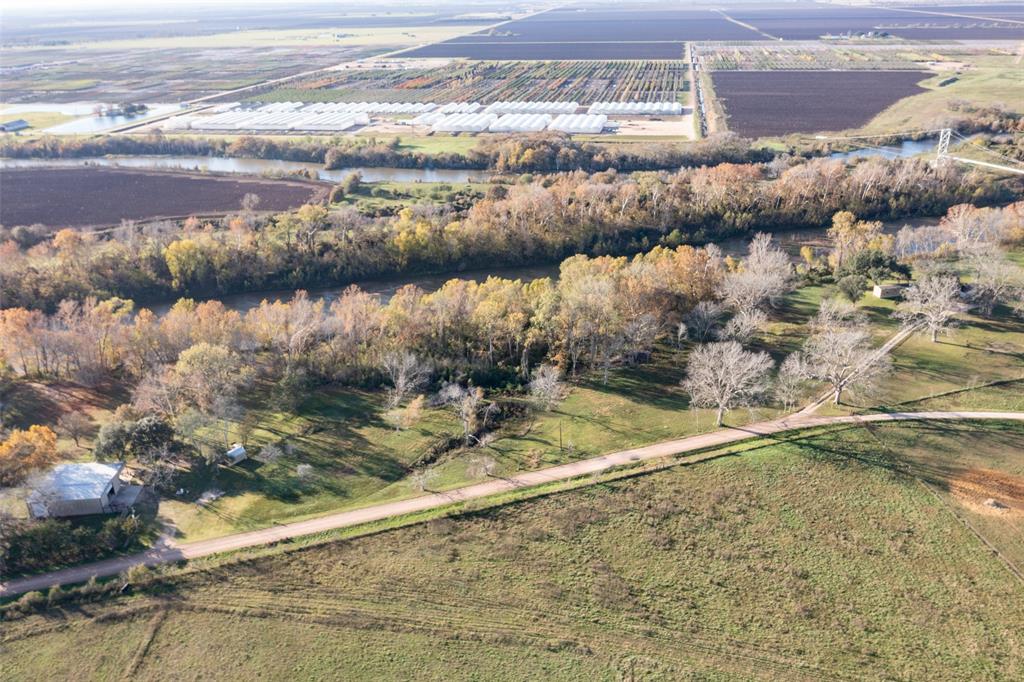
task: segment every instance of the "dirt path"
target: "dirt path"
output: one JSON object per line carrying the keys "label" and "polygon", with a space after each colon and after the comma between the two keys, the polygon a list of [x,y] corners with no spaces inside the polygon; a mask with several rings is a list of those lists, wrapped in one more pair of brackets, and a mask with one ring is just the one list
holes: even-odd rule
{"label": "dirt path", "polygon": [[948,412],[893,413],[824,417],[797,414],[775,420],[735,428],[729,427],[713,432],[621,451],[597,457],[521,474],[505,479],[495,479],[441,493],[433,493],[418,497],[232,535],[179,545],[166,545],[141,553],[14,580],[0,585],[0,596],[10,596],[34,590],[43,590],[53,586],[87,581],[91,576],[104,577],[118,574],[135,565],[151,566],[268,544],[294,538],[439,508],[454,502],[483,498],[504,492],[602,472],[631,463],[662,458],[793,430],[829,425],[921,420],[1007,420],[1024,421],[1024,412]]}

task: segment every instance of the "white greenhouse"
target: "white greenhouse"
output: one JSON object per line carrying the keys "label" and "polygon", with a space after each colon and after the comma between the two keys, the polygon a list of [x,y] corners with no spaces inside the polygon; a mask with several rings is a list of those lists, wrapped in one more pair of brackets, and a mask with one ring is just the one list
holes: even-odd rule
{"label": "white greenhouse", "polygon": [[588,108],[588,113],[593,114],[618,115],[681,115],[683,110],[680,102],[596,102]]}
{"label": "white greenhouse", "polygon": [[469,102],[467,103],[452,103],[441,106],[437,111],[442,114],[465,113],[477,113],[483,106],[477,102]]}
{"label": "white greenhouse", "polygon": [[589,114],[568,114],[557,116],[549,125],[548,130],[563,132],[573,134],[596,134],[602,132],[607,123],[607,116],[602,114],[601,115]]}
{"label": "white greenhouse", "polygon": [[489,126],[489,131],[497,133],[518,132],[537,132],[545,130],[552,121],[552,117],[547,114],[507,114],[500,117]]}
{"label": "white greenhouse", "polygon": [[488,113],[474,113],[472,114],[454,114],[446,116],[433,124],[432,130],[436,132],[482,132],[488,129],[490,125],[496,121],[498,117],[496,115]]}
{"label": "white greenhouse", "polygon": [[578,102],[531,101],[498,101],[487,106],[484,111],[488,113],[501,114],[530,113],[545,113],[554,115],[575,113],[579,107]]}

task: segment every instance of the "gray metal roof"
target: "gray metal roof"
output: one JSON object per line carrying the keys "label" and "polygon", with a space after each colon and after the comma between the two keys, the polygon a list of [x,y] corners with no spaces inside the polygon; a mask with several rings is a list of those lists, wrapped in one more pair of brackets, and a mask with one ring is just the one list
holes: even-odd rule
{"label": "gray metal roof", "polygon": [[57,500],[84,500],[101,498],[112,480],[117,477],[125,465],[119,462],[111,463],[89,462],[85,463],[73,463],[57,465],[45,475],[37,489],[29,498],[37,498],[41,496]]}

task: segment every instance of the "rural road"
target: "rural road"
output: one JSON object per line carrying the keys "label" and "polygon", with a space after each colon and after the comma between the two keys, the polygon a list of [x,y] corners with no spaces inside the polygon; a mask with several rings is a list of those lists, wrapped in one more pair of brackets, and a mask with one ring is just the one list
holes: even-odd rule
{"label": "rural road", "polygon": [[535,471],[525,472],[509,478],[498,478],[441,493],[433,493],[409,499],[376,505],[268,528],[179,545],[169,544],[140,553],[13,580],[0,584],[0,596],[6,597],[34,590],[43,590],[52,586],[83,582],[93,576],[102,577],[116,575],[135,565],[151,566],[268,544],[293,538],[438,508],[454,502],[481,498],[504,492],[606,471],[619,466],[676,455],[788,431],[818,426],[899,421],[960,420],[1007,420],[1024,421],[1024,412],[1000,412],[994,411],[962,412],[941,412],[891,413],[829,417],[798,414],[742,427],[729,427],[712,432],[631,449]]}

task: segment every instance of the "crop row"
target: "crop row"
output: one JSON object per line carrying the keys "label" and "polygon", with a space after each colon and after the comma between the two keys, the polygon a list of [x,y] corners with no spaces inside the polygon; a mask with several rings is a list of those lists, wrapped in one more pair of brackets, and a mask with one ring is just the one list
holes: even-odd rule
{"label": "crop row", "polygon": [[723,46],[704,46],[700,48],[699,58],[705,69],[713,71],[742,70],[903,70],[920,68],[920,62],[931,60],[940,61],[947,59],[944,55],[935,53],[924,55],[911,52],[905,48],[893,49],[862,49],[842,47],[804,45],[791,47],[749,45]]}
{"label": "crop row", "polygon": [[260,100],[299,99],[306,101],[428,101],[440,103],[478,101],[485,104],[503,100],[573,100],[585,105],[598,101],[676,101],[688,87],[686,62],[678,60],[623,60],[619,61],[481,62],[456,63],[440,69],[380,69],[352,70],[327,79],[320,78],[299,84],[300,96],[295,88],[262,95]]}

